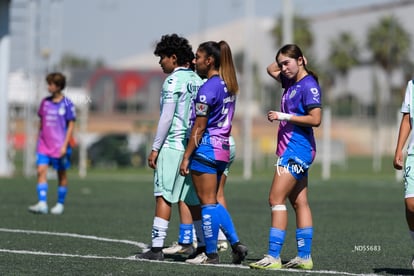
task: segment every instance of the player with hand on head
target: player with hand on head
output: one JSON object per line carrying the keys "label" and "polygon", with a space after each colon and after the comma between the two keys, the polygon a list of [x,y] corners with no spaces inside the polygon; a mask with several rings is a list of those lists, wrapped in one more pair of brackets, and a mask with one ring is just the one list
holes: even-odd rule
{"label": "player with hand on head", "polygon": [[269,234],[269,243],[268,252],[263,259],[250,264],[250,268],[261,269],[277,269],[282,268],[280,254],[285,238],[288,220],[286,204],[288,198],[296,214],[296,236],[298,252],[296,257],[282,266],[286,268],[313,269],[313,262],[311,256],[311,251],[313,232],[312,217],[307,197],[308,185],[308,171],[314,159],[316,151],[313,127],[318,127],[321,122],[321,91],[315,74],[307,69],[306,60],[299,47],[293,44],[289,44],[282,47],[276,54],[276,61],[270,64],[267,69],[270,76],[282,84],[284,90],[281,101],[281,111],[269,111],[267,115],[268,120],[272,122],[275,120],[279,121],[278,140],[276,154],[279,158],[275,166],[275,171],[269,195],[269,204],[271,208],[271,226]]}
{"label": "player with hand on head", "polygon": [[64,75],[58,72],[47,74],[46,81],[48,85],[48,90],[51,95],[43,99],[38,110],[38,115],[40,118],[40,122],[37,147],[37,185],[38,203],[29,207],[28,210],[33,213],[44,214],[48,213],[47,196],[48,189],[47,176],[48,168],[50,164],[57,171],[58,181],[58,198],[57,203],[51,210],[52,214],[59,215],[63,213],[67,190],[68,183],[66,170],[70,167],[70,158],[72,150],[70,143],[72,138],[76,115],[75,107],[69,98],[65,97],[62,92],[66,85],[66,79]]}

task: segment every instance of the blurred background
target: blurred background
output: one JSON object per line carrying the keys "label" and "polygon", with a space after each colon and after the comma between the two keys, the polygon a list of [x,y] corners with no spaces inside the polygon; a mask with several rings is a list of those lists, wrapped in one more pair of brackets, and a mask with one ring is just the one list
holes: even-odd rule
{"label": "blurred background", "polygon": [[69,78],[65,94],[75,103],[78,113],[75,135],[77,142],[73,163],[81,176],[86,176],[87,169],[95,168],[144,167],[159,117],[159,95],[164,76],[153,51],[154,46],[163,34],[177,33],[188,38],[195,51],[199,43],[209,40],[226,40],[232,49],[240,84],[240,92],[232,131],[237,145],[237,160],[243,164],[243,177],[249,179],[255,171],[273,161],[276,142],[277,123],[269,123],[266,118],[267,110],[279,110],[281,87],[266,74],[266,66],[274,61],[277,49],[286,43],[296,43],[301,47],[308,61],[308,67],[318,74],[323,93],[323,125],[315,130],[318,149],[317,160],[322,166],[323,178],[329,178],[331,165],[347,166],[348,159],[353,156],[369,157],[372,162],[369,167],[375,172],[392,165],[382,160],[393,155],[397,139],[400,116],[399,111],[408,81],[413,78],[414,69],[413,44],[414,27],[410,19],[414,11],[414,0],[353,0],[343,1],[321,0],[210,0],[146,1],[124,0],[0,0],[0,176],[24,175],[32,177],[35,173],[35,149],[38,121],[36,113],[41,99],[47,95],[44,78],[48,72],[61,71]]}

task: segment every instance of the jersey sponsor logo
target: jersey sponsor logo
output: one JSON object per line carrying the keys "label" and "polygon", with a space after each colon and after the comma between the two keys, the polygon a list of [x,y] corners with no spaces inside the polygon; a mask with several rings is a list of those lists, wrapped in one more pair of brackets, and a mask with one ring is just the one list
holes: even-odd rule
{"label": "jersey sponsor logo", "polygon": [[58,115],[65,115],[66,111],[65,105],[63,104],[61,105],[60,105],[58,113],[60,114]]}
{"label": "jersey sponsor logo", "polygon": [[207,98],[206,95],[200,95],[199,97],[199,101],[202,103],[206,103],[207,102]]}
{"label": "jersey sponsor logo", "polygon": [[319,102],[320,96],[319,89],[314,87],[310,89],[310,90],[313,95],[313,100],[317,102]]}
{"label": "jersey sponsor logo", "polygon": [[196,84],[198,83],[193,83],[191,82],[187,84],[187,90],[194,93],[194,92],[198,92],[199,89],[201,85]]}
{"label": "jersey sponsor logo", "polygon": [[208,105],[203,103],[196,103],[196,115],[201,116],[207,116],[208,112]]}

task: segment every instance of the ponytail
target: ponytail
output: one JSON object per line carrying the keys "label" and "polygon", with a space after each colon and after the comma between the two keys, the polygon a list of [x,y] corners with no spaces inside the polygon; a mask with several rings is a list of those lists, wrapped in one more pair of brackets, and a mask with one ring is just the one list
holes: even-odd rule
{"label": "ponytail", "polygon": [[313,77],[318,84],[319,84],[318,78],[317,74],[310,70],[306,68],[306,65],[304,65],[304,68],[307,73]]}
{"label": "ponytail", "polygon": [[226,41],[219,41],[221,55],[220,58],[220,67],[219,71],[220,75],[225,82],[229,91],[232,95],[236,94],[239,92],[239,88],[236,74],[236,70],[234,64],[230,47]]}

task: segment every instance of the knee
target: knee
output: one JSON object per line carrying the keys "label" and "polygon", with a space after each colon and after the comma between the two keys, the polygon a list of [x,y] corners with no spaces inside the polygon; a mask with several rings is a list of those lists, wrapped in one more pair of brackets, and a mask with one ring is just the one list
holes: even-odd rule
{"label": "knee", "polygon": [[414,200],[406,200],[406,208],[407,212],[413,213],[414,215]]}
{"label": "knee", "polygon": [[307,200],[297,200],[299,201],[292,202],[292,206],[294,210],[296,210],[305,208],[309,208],[309,205]]}
{"label": "knee", "polygon": [[46,181],[47,169],[47,167],[39,166],[37,169],[37,176],[39,181],[42,182]]}
{"label": "knee", "polygon": [[270,195],[268,201],[270,206],[281,205],[285,205],[286,200],[281,198],[277,198],[277,197]]}

